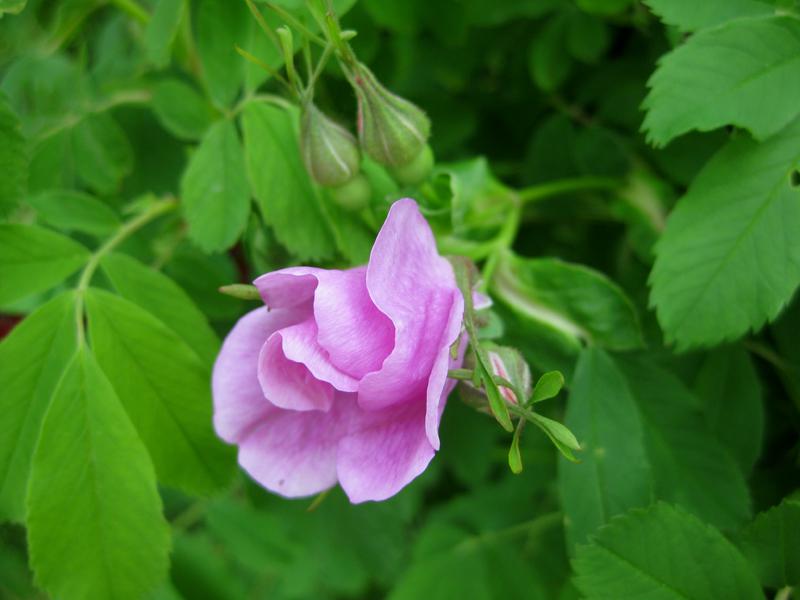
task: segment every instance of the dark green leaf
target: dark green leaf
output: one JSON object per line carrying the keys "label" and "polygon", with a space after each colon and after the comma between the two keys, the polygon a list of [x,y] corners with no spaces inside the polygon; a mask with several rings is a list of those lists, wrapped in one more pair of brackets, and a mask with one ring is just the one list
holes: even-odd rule
{"label": "dark green leaf", "polygon": [[755,568],[764,587],[781,588],[787,586],[797,586],[800,582],[800,543],[797,535],[800,530],[800,502],[786,498],[781,504],[759,514],[756,518],[742,533],[739,538],[739,547]]}

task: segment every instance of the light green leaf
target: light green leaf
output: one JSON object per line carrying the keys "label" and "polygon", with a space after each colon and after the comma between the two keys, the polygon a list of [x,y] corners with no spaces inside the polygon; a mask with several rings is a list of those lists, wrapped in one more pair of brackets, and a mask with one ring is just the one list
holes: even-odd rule
{"label": "light green leaf", "polygon": [[153,110],[160,123],[171,133],[180,139],[193,140],[200,140],[215,117],[215,111],[201,95],[192,86],[177,79],[166,79],[155,85],[153,92]]}
{"label": "light green leaf", "polygon": [[39,585],[55,597],[63,598],[108,599],[139,598],[153,589],[168,573],[169,529],[163,517],[153,468],[141,441],[108,381],[84,345],[69,364],[56,390],[42,427],[40,440],[34,456],[27,502],[27,519],[30,559]]}
{"label": "light green leaf", "polygon": [[646,598],[650,600],[755,600],[764,598],[757,580],[746,560],[731,543],[716,530],[683,511],[659,502],[646,510],[636,509],[622,517],[612,520],[610,525],[600,530],[589,545],[579,547],[573,564],[576,574],[574,581],[586,600],[618,600],[622,598]]}
{"label": "light green leaf", "polygon": [[0,306],[36,293],[44,291],[61,282],[89,259],[89,252],[85,247],[64,236],[39,227],[16,224],[0,224]]}
{"label": "light green leaf", "polygon": [[521,320],[536,328],[549,330],[553,336],[564,339],[564,345],[573,347],[576,354],[582,342],[617,350],[640,347],[642,342],[636,311],[622,290],[602,274],[589,268],[552,259],[523,259],[508,253],[502,257],[491,283],[492,293]]}
{"label": "light green leaf", "polygon": [[688,32],[708,27],[719,25],[730,20],[739,18],[771,15],[775,13],[775,4],[769,0],[705,0],[699,3],[692,0],[645,0],[645,2],[660,19],[666,24],[678,27],[681,31]]}
{"label": "light green leaf", "polygon": [[208,252],[225,250],[235,243],[245,227],[250,210],[250,196],[245,171],[244,157],[235,126],[231,121],[223,120],[214,124],[208,131],[192,157],[182,179],[181,190],[183,212],[189,224],[189,237]]}
{"label": "light green leaf", "polygon": [[187,293],[170,278],[158,271],[146,266],[130,256],[115,253],[104,256],[101,262],[102,268],[116,291],[125,298],[145,309],[180,336],[205,364],[211,365],[216,357],[220,344],[216,334],[210,326],[205,316],[196,306]]}
{"label": "light green leaf", "polygon": [[229,481],[233,471],[232,451],[217,439],[212,429],[209,369],[178,335],[153,316],[129,301],[100,290],[90,289],[87,298],[90,338],[98,361],[110,380],[150,453],[160,482],[192,493],[205,494],[221,487]]}
{"label": "light green leaf", "polygon": [[670,217],[662,237],[656,247],[657,257],[651,276],[651,303],[655,305],[659,321],[669,341],[675,341],[679,349],[700,345],[712,345],[738,337],[750,330],[756,330],[775,317],[789,300],[800,281],[800,237],[796,233],[800,227],[800,194],[791,184],[790,174],[800,163],[800,123],[799,119],[780,134],[760,144],[744,137],[733,140],[713,157],[697,177]]}
{"label": "light green leaf", "polygon": [[581,462],[574,456],[573,451],[582,450],[582,447],[568,427],[557,421],[544,417],[537,413],[532,413],[530,420],[544,432],[564,457],[573,462]]}
{"label": "light green leaf", "polygon": [[26,6],[27,0],[0,0],[0,18],[4,13],[15,14],[19,14],[24,8]]}
{"label": "light green leaf", "polygon": [[37,211],[37,219],[53,227],[69,232],[76,231],[102,237],[116,230],[120,225],[120,221],[116,213],[108,205],[94,197],[84,193],[71,190],[51,190],[28,197],[27,202]]}
{"label": "light green leaf", "polygon": [[[27,186],[28,164],[28,158],[25,138],[21,133],[19,120],[10,105],[5,95],[0,90],[0,174],[0,216],[5,216],[23,198]],[[0,16],[3,12],[2,0],[0,0]]]}
{"label": "light green leaf", "polygon": [[74,154],[75,168],[79,177],[92,189],[101,194],[110,194],[118,191],[123,178],[129,174],[133,168],[133,150],[124,131],[108,113],[93,113],[84,117],[72,130],[72,150]]}
{"label": "light green leaf", "polygon": [[61,375],[75,351],[76,331],[73,292],[67,292],[56,297],[25,318],[0,344],[0,414],[4,415],[0,421],[0,520],[10,519],[21,523],[24,516],[24,502],[31,460],[44,414]]}
{"label": "light green leaf", "polygon": [[562,373],[558,371],[550,371],[542,375],[536,383],[531,396],[531,403],[537,403],[555,397],[561,390],[564,384],[564,377]]}
{"label": "light green leaf", "polygon": [[781,130],[800,112],[800,19],[782,16],[736,20],[716,28],[702,31],[690,37],[688,41],[665,56],[649,82],[651,90],[644,103],[647,113],[642,127],[648,132],[648,140],[658,146],[663,146],[675,137],[694,129],[706,131],[730,124],[748,129],[761,140]]}
{"label": "light green leaf", "polygon": [[297,139],[297,111],[282,108],[271,104],[250,102],[243,112],[242,124],[248,175],[252,190],[266,222],[273,226],[276,238],[301,260],[317,260],[333,256],[335,252],[334,240],[321,208],[320,199],[313,188],[302,164]]}
{"label": "light green leaf", "polygon": [[701,399],[706,419],[711,430],[737,461],[745,474],[749,474],[761,451],[764,426],[764,409],[762,403],[762,392],[758,376],[747,352],[742,347],[728,347],[715,350],[705,359],[694,381],[693,388],[697,396]]}
{"label": "light green leaf", "polygon": [[739,538],[739,545],[743,553],[750,561],[758,573],[764,587],[778,588],[800,585],[800,544],[797,536],[800,531],[800,502],[786,498],[781,504],[759,514],[756,518],[742,533]]}
{"label": "light green leaf", "polygon": [[627,358],[616,361],[639,408],[644,428],[644,437],[654,482],[656,497],[684,507],[710,523],[724,530],[734,530],[750,517],[750,498],[744,475],[731,455],[717,439],[707,425],[700,401],[674,375],[642,359]]}
{"label": "light green leaf", "polygon": [[232,104],[238,95],[243,82],[245,60],[236,52],[235,47],[247,38],[250,15],[244,2],[231,2],[227,0],[198,0],[193,6],[196,45],[203,71],[204,80],[212,99],[219,108],[225,108]]}
{"label": "light green leaf", "polygon": [[157,0],[151,17],[145,30],[144,43],[148,58],[157,68],[163,68],[169,63],[171,46],[178,30],[183,11],[184,0]]}
{"label": "light green leaf", "polygon": [[633,507],[645,505],[651,501],[651,476],[645,449],[644,430],[634,401],[623,377],[611,359],[602,350],[589,348],[582,352],[572,382],[572,390],[567,403],[566,426],[574,432],[582,448],[580,464],[573,464],[560,459],[558,473],[559,492],[566,520],[566,536],[571,549],[575,544],[585,542],[588,536],[612,517]]}

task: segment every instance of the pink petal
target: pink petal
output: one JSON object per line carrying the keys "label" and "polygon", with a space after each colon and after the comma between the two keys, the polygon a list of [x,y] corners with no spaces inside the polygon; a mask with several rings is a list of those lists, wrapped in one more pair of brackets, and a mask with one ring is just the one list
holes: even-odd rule
{"label": "pink petal", "polygon": [[334,394],[334,387],[342,391],[355,392],[358,386],[358,381],[339,371],[330,363],[326,353],[317,343],[317,326],[311,318],[302,323],[290,326],[274,333],[264,346],[260,354],[258,368],[258,378],[264,394],[269,401],[281,408],[303,411],[308,410],[329,410]]}
{"label": "pink petal", "polygon": [[393,496],[424,471],[435,453],[425,433],[425,407],[422,401],[395,406],[379,411],[361,411],[356,417],[351,433],[341,439],[338,450],[337,463],[338,480],[351,502],[358,503],[371,500],[378,501]]}
{"label": "pink petal", "polygon": [[307,313],[299,308],[268,311],[264,306],[250,312],[240,319],[225,339],[214,366],[212,381],[214,405],[214,424],[217,434],[229,443],[237,443],[251,427],[275,409],[266,399],[258,382],[257,371],[259,353],[267,338],[277,330],[297,322],[306,317]]}
{"label": "pink petal", "polygon": [[301,497],[318,493],[333,486],[337,480],[337,444],[350,428],[350,424],[356,404],[354,395],[338,394],[329,412],[299,412],[276,409],[240,443],[239,463],[256,481],[272,492],[288,497]]}
{"label": "pink petal", "polygon": [[[432,232],[413,200],[403,199],[393,205],[373,247],[367,271],[367,287],[376,306],[391,319],[396,331],[394,348],[380,371],[366,375],[359,386],[359,404],[366,409],[378,410],[397,403],[427,396],[436,397],[429,404],[438,404],[438,394],[444,386],[441,375],[443,358],[458,335],[463,308],[451,265],[438,254]],[[429,389],[429,377],[438,358],[437,378]]]}
{"label": "pink petal", "polygon": [[292,267],[261,276],[254,282],[265,301],[272,306],[283,306],[293,302],[301,302],[313,297],[314,317],[318,327],[317,342],[327,352],[331,363],[341,371],[357,379],[372,371],[378,370],[391,351],[394,343],[394,328],[390,320],[376,308],[367,291],[365,266],[345,271],[330,270],[308,267]]}

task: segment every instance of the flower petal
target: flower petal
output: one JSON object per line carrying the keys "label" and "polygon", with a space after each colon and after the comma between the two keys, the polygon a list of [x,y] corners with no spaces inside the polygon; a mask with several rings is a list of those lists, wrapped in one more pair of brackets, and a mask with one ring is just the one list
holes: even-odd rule
{"label": "flower petal", "polygon": [[226,337],[214,366],[212,381],[214,405],[214,424],[217,434],[228,443],[237,443],[252,426],[274,409],[264,396],[257,377],[258,359],[261,349],[268,337],[277,330],[302,320],[308,314],[299,308],[268,311],[266,307],[260,307],[243,316]]}
{"label": "flower petal", "polygon": [[348,394],[338,394],[329,412],[301,412],[276,409],[240,443],[239,462],[243,469],[255,480],[269,490],[286,497],[301,497],[318,493],[334,485],[337,479],[337,444],[349,429],[355,406],[355,396]]}
{"label": "flower petal", "polygon": [[395,345],[379,372],[366,374],[359,388],[359,404],[366,409],[376,410],[401,402],[427,395],[428,380],[437,358],[454,342],[458,332],[453,333],[455,319],[460,320],[463,312],[463,302],[456,299],[458,292],[452,268],[448,262],[438,254],[432,232],[413,200],[406,199],[395,202],[375,242],[367,269],[367,288],[376,306],[390,318],[395,328]]}
{"label": "flower petal", "polygon": [[357,415],[352,431],[339,442],[337,461],[338,480],[352,503],[383,500],[394,495],[424,471],[435,453],[425,434],[425,402],[413,402],[392,407],[379,411],[362,411]]}

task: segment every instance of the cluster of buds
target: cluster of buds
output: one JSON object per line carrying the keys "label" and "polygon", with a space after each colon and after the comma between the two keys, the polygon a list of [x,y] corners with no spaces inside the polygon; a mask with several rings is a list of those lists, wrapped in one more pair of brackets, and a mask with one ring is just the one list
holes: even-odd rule
{"label": "cluster of buds", "polygon": [[427,178],[433,166],[433,156],[428,140],[430,133],[430,121],[424,112],[414,104],[386,89],[363,63],[356,62],[353,67],[345,68],[357,99],[357,122],[358,140],[346,129],[328,117],[310,99],[301,107],[300,147],[304,163],[308,173],[315,182],[329,189],[335,201],[347,209],[358,210],[367,205],[371,194],[369,183],[360,171],[361,151],[374,161],[384,166],[394,179],[402,185],[417,185]]}

